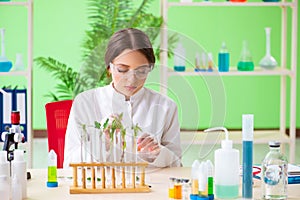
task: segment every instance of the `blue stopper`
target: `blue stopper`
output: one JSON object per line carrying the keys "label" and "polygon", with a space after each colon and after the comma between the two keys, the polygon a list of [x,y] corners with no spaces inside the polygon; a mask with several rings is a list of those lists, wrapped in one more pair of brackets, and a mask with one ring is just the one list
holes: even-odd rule
{"label": "blue stopper", "polygon": [[54,187],[58,187],[58,182],[47,182],[47,187],[52,187],[50,188]]}

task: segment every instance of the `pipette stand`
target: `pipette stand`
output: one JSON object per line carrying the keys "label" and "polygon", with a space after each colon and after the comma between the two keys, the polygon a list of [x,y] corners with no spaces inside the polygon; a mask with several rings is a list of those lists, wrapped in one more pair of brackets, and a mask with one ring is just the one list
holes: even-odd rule
{"label": "pipette stand", "polygon": [[[73,169],[73,184],[70,188],[70,194],[85,194],[108,193],[139,193],[150,192],[150,187],[145,184],[145,168],[147,167],[148,163],[143,162],[129,163],[120,162],[116,163],[112,162],[96,163],[81,163],[70,163],[70,165]],[[125,173],[126,169],[130,169],[131,179],[131,184],[126,184],[126,178]],[[87,186],[86,179],[87,170],[90,170],[91,174],[91,186]],[[97,169],[97,174],[101,175],[101,181],[99,185],[96,184],[96,171]],[[140,182],[136,183],[136,173],[135,168],[140,172]],[[109,168],[111,180],[107,182],[107,169]],[[116,184],[116,179],[121,180],[120,185]],[[116,168],[120,169],[120,173],[115,172]],[[78,177],[79,171],[80,169],[82,177]],[[79,185],[78,178],[81,178],[81,185]],[[122,177],[116,177],[116,174],[120,175]]]}

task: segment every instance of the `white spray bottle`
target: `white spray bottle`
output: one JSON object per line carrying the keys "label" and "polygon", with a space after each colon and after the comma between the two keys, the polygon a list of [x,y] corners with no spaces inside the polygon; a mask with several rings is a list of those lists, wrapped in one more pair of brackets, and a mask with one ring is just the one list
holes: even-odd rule
{"label": "white spray bottle", "polygon": [[226,136],[225,140],[222,140],[221,145],[221,149],[217,149],[215,152],[215,178],[214,176],[215,184],[215,194],[217,198],[223,199],[230,199],[237,198],[239,193],[239,165],[240,167],[239,158],[239,150],[232,148],[232,140],[229,140],[228,136],[228,132],[226,128],[222,127],[217,127],[213,128],[207,129],[203,132],[221,131],[225,131]]}

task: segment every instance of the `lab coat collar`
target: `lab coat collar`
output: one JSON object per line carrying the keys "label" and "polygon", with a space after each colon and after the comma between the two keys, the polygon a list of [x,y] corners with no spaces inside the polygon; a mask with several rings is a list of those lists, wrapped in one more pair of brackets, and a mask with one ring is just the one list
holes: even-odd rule
{"label": "lab coat collar", "polygon": [[[141,97],[142,99],[145,91],[145,88],[143,87],[133,95],[130,97],[129,102],[132,103],[137,101],[141,99]],[[113,86],[113,82],[111,82],[110,85],[112,92],[113,90],[113,95],[117,100],[122,101],[126,101],[125,98],[125,96],[117,91],[115,89]]]}

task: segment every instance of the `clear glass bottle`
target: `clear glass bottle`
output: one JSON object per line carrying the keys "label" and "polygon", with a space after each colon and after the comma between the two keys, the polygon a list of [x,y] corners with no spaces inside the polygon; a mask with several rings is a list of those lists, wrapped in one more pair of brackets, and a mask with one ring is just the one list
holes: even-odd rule
{"label": "clear glass bottle", "polygon": [[287,173],[288,163],[286,157],[280,151],[280,142],[275,141],[271,141],[270,143],[269,141],[269,146],[270,150],[264,159],[262,163],[262,198],[265,199],[286,199],[287,197],[287,190],[288,178]]}

